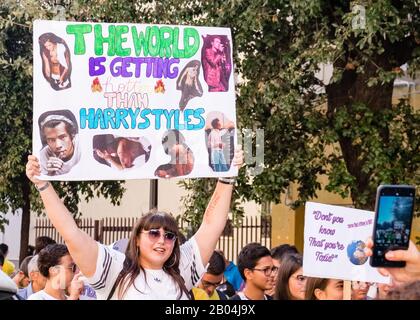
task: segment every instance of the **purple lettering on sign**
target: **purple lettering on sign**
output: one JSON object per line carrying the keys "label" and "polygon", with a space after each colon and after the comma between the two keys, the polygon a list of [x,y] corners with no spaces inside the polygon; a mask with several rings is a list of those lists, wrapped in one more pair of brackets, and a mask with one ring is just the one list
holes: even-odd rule
{"label": "purple lettering on sign", "polygon": [[318,240],[314,237],[310,237],[309,240],[309,244],[310,246],[323,247],[325,239],[319,240]]}
{"label": "purple lettering on sign", "polygon": [[89,60],[89,75],[92,76],[96,76],[103,75],[105,72],[105,68],[103,65],[103,64],[106,60],[106,58],[104,57],[97,57],[99,58],[90,57]]}
{"label": "purple lettering on sign", "polygon": [[349,228],[353,228],[365,226],[372,224],[372,219],[368,219],[368,220],[356,222],[349,224],[347,224],[348,229]]}
{"label": "purple lettering on sign", "polygon": [[316,261],[325,262],[332,262],[333,260],[334,259],[338,257],[338,255],[336,254],[327,254],[329,253],[323,254],[322,252],[318,251],[316,253]]}
{"label": "purple lettering on sign", "polygon": [[342,217],[336,216],[335,217],[333,213],[324,214],[320,211],[313,211],[314,219],[317,220],[332,222],[332,224],[337,223],[342,223],[344,222],[344,218]]}
{"label": "purple lettering on sign", "polygon": [[[110,64],[110,72],[113,77],[123,77],[127,78],[133,76],[137,78],[141,77],[142,75],[148,78],[152,77],[157,79],[166,78],[172,79],[177,77],[179,70],[176,65],[180,62],[180,59],[174,58],[141,57],[115,57]],[[143,72],[141,71],[143,66]]]}
{"label": "purple lettering on sign", "polygon": [[335,234],[335,229],[331,229],[325,228],[321,225],[319,231],[320,234],[333,235]]}

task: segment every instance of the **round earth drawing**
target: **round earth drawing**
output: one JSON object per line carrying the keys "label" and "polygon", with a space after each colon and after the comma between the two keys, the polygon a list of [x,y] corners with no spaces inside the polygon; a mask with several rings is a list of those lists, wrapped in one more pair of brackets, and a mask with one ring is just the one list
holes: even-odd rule
{"label": "round earth drawing", "polygon": [[369,258],[365,255],[364,250],[365,246],[366,246],[364,242],[360,240],[355,240],[350,243],[347,247],[347,255],[351,263],[355,265],[360,265],[364,264],[367,260]]}

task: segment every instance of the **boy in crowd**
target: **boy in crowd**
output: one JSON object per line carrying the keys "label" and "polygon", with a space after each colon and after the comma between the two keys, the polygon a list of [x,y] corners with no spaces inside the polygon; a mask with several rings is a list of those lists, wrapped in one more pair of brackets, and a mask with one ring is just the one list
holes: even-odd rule
{"label": "boy in crowd", "polygon": [[219,253],[215,251],[212,255],[209,261],[209,265],[206,272],[201,279],[198,285],[198,288],[192,288],[192,296],[194,300],[227,300],[227,296],[216,288],[222,282],[223,278],[223,273],[225,269],[225,264],[224,257]]}
{"label": "boy in crowd", "polygon": [[271,289],[273,285],[273,275],[276,271],[276,267],[274,266],[270,252],[267,248],[257,243],[250,243],[243,248],[239,254],[238,259],[238,268],[241,275],[245,282],[245,288],[230,299],[235,300],[270,300],[273,298],[265,294],[265,291]]}

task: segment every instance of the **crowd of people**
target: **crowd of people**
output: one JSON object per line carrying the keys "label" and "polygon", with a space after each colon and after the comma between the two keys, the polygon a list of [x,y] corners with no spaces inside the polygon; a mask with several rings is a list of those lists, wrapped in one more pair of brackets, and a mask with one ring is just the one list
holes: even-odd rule
{"label": "crowd of people", "polygon": [[[97,269],[95,274],[100,275],[100,280],[94,283],[86,278],[74,261],[66,245],[58,244],[50,237],[37,237],[35,253],[26,257],[15,271],[9,274],[18,288],[14,298],[20,300],[77,300],[114,299],[146,299],[157,296],[155,290],[162,290],[170,284],[177,284],[181,290],[176,290],[176,285],[161,292],[159,298],[173,299],[173,295],[178,294],[177,298],[197,300],[343,300],[344,290],[344,281],[339,279],[312,278],[303,275],[303,258],[295,246],[287,244],[280,245],[270,250],[258,243],[251,243],[242,248],[238,256],[237,265],[227,259],[222,251],[215,249],[211,255],[206,269],[200,266],[189,274],[190,278],[184,281],[172,271],[173,278],[165,273],[176,260],[177,253],[173,254],[166,253],[174,258],[165,262],[162,270],[143,267],[145,283],[131,276],[129,270],[136,268],[133,261],[127,263],[124,258],[123,267],[119,273],[115,272],[118,259],[124,256],[123,252],[131,252],[133,242],[113,252],[113,245],[107,246],[102,245],[104,267]],[[395,251],[393,259],[406,261],[406,267],[385,269],[379,271],[384,274],[391,274],[392,284],[373,283],[357,281],[351,281],[351,300],[420,300],[420,254],[412,242],[408,251]],[[176,232],[166,231],[162,234],[159,229],[151,228],[147,234],[149,239],[153,238],[161,245],[162,251],[164,246],[178,240]],[[173,222],[166,215],[156,218],[156,214],[150,214],[140,220],[139,226],[158,222],[169,223]],[[194,262],[194,242],[184,240],[180,247],[181,257],[193,253],[189,260]],[[9,272],[11,267],[5,263],[4,252],[8,245],[0,244],[0,267]],[[144,246],[144,265],[153,264],[153,257]],[[141,285],[140,293],[134,294],[131,282]],[[121,282],[125,285],[116,292],[117,287]],[[111,277],[113,282],[112,286],[106,284]],[[110,274],[104,276],[104,271]]]}
{"label": "crowd of people", "polygon": [[[76,300],[81,299],[122,300],[170,300],[174,299],[221,300],[343,300],[345,282],[341,279],[322,279],[306,277],[303,272],[303,257],[294,246],[286,244],[270,249],[258,243],[250,243],[243,247],[237,258],[237,265],[227,260],[222,251],[215,249],[227,221],[235,178],[219,178],[218,182],[203,217],[202,224],[194,235],[188,239],[183,237],[173,216],[165,212],[153,211],[141,217],[136,224],[126,245],[117,247],[105,245],[94,240],[77,226],[72,216],[48,181],[42,181],[37,178],[42,171],[37,157],[29,155],[26,171],[27,175],[39,191],[48,217],[66,244],[57,244],[51,239],[44,237],[37,239],[34,254],[23,261],[17,271],[9,275],[20,289],[15,295],[15,299],[42,300]],[[392,282],[390,286],[352,281],[352,300],[377,299],[420,299],[420,253],[411,241],[408,250],[389,251],[386,255],[387,260],[407,262],[404,268],[380,268],[379,273],[391,276]],[[7,245],[0,245],[0,268],[10,268],[7,263]],[[237,149],[233,161],[234,166],[242,166],[243,152]],[[372,254],[373,241],[368,240],[365,251],[368,256]]]}

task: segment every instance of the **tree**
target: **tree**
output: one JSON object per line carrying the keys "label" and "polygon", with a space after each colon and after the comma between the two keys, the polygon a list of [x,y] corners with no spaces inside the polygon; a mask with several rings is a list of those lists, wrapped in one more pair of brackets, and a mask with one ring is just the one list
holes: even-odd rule
{"label": "tree", "polygon": [[[252,178],[243,171],[239,178],[235,199],[254,200],[259,203],[280,201],[279,195],[292,183],[297,183],[299,195],[294,207],[315,196],[321,186],[316,178],[325,173],[329,179],[326,189],[345,197],[350,195],[356,208],[373,209],[377,185],[381,183],[402,183],[420,185],[420,113],[414,110],[407,99],[401,99],[397,105],[392,105],[393,80],[402,73],[401,66],[407,62],[412,76],[418,68],[420,60],[420,15],[417,0],[404,1],[382,0],[350,1],[292,1],[235,0],[229,1],[168,1],[156,7],[155,13],[161,23],[172,23],[231,27],[234,39],[234,56],[236,72],[244,79],[237,86],[237,115],[240,128],[263,128],[265,135],[264,172]],[[201,180],[188,180],[181,183],[191,192],[184,202],[187,208],[184,220],[198,221],[208,200],[209,181]],[[333,65],[333,76],[329,82],[324,83],[315,76],[323,63]]]}
{"label": "tree", "polygon": [[[52,19],[58,13],[53,1],[7,1],[0,4],[0,64],[2,72],[0,74],[0,107],[2,111],[0,115],[1,130],[0,151],[0,230],[7,221],[4,214],[10,211],[14,213],[18,210],[22,209],[22,218],[20,260],[22,260],[27,251],[29,238],[30,210],[34,211],[39,214],[43,211],[38,193],[26,177],[25,168],[27,157],[31,152],[32,130],[32,20],[37,19]],[[112,204],[118,205],[124,191],[122,181],[93,181],[91,182],[55,182],[54,186],[66,205],[76,218],[82,214],[78,209],[78,204],[83,197],[87,201],[96,196],[101,195],[110,200]],[[101,1],[91,5],[88,1],[61,1],[68,6],[63,8],[69,20],[85,21],[95,17],[100,20],[112,15],[117,20],[135,19],[136,13],[132,4],[122,4],[117,1],[105,4]]]}

